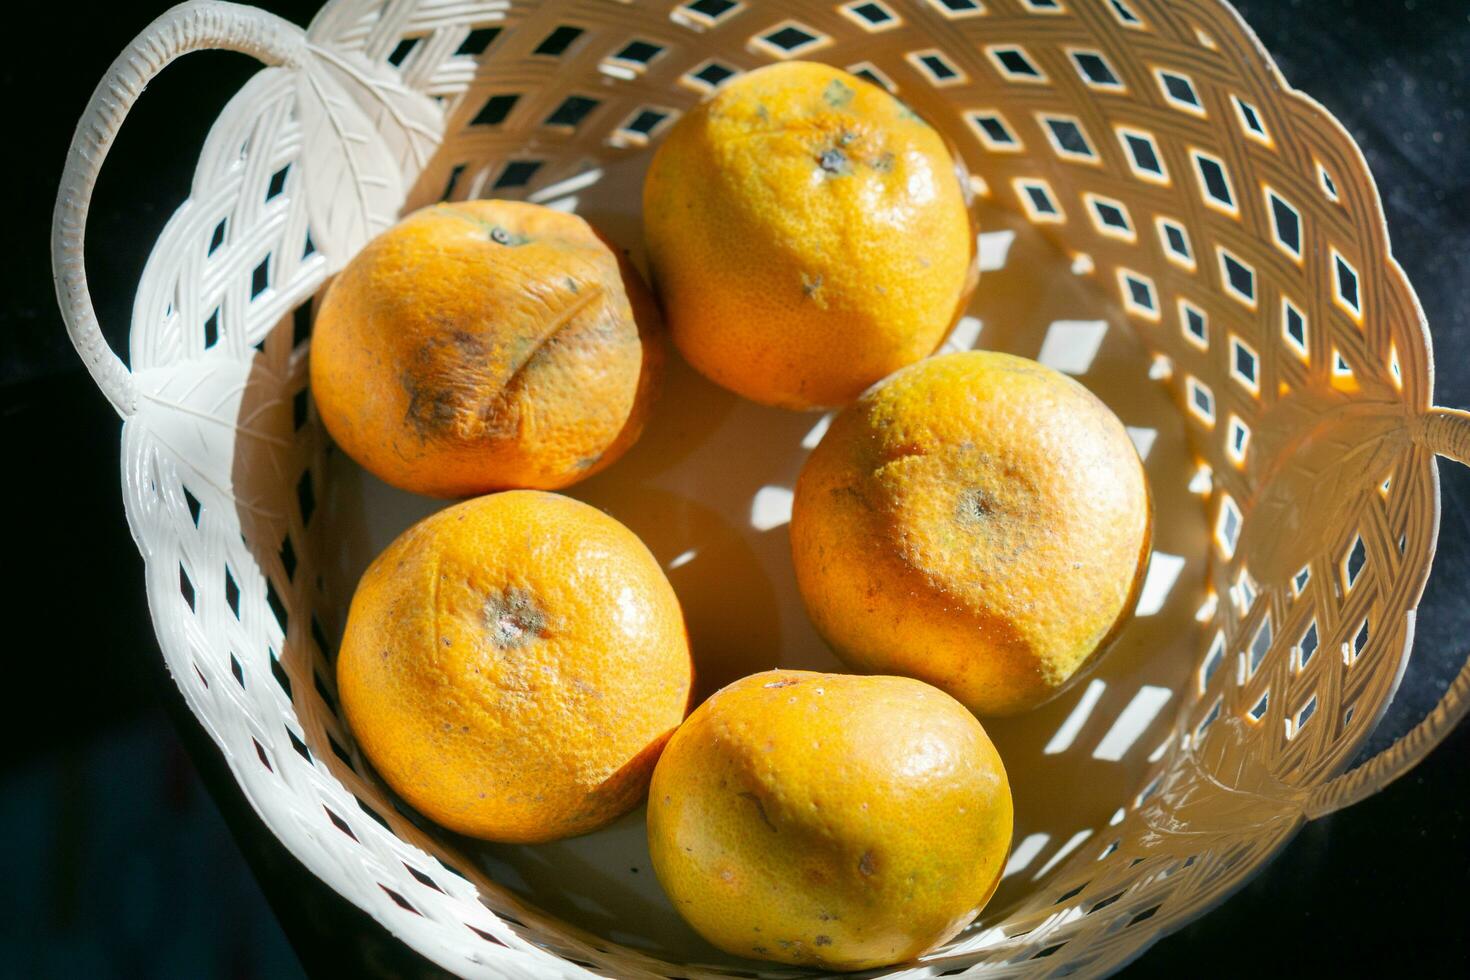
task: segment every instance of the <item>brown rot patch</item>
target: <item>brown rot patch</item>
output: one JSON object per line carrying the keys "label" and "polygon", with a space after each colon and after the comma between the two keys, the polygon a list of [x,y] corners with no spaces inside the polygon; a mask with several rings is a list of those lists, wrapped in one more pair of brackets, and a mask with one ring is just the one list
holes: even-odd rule
{"label": "brown rot patch", "polygon": [[739,797],[749,800],[755,807],[761,820],[774,832],[778,831],[776,827],[769,817],[760,798],[754,792],[746,791],[738,794]]}
{"label": "brown rot patch", "polygon": [[545,635],[547,627],[547,617],[528,590],[510,587],[501,592],[490,595],[486,600],[484,611],[486,625],[493,643],[501,649],[517,649]]}
{"label": "brown rot patch", "polygon": [[399,378],[408,398],[405,419],[421,437],[426,439],[444,432],[452,427],[460,412],[460,400],[455,390],[422,382],[413,370],[405,370]]}
{"label": "brown rot patch", "polygon": [[825,946],[830,945],[832,941],[830,937],[826,935],[816,935],[813,941],[815,946]]}
{"label": "brown rot patch", "polygon": [[474,387],[467,375],[466,366],[480,365],[487,355],[487,344],[483,338],[473,333],[452,327],[450,321],[442,320],[436,324],[440,329],[412,352],[409,365],[400,373],[400,383],[408,399],[404,418],[423,439],[450,435],[464,436],[466,420],[473,416],[474,410],[470,397]]}

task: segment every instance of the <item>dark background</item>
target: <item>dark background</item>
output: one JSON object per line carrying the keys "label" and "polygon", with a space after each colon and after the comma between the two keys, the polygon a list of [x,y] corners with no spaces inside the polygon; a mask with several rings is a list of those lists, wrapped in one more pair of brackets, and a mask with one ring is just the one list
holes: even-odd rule
{"label": "dark background", "polygon": [[[5,467],[6,654],[0,671],[0,976],[63,977],[417,976],[434,972],[301,869],[259,824],[163,670],[146,611],[140,560],[126,530],[118,487],[118,420],[79,365],[56,313],[47,245],[52,204],[70,133],[97,79],[128,40],[167,4],[81,0],[11,12],[3,78],[10,172],[0,219],[6,238],[0,311],[0,439]],[[1219,909],[1153,947],[1129,974],[1171,976],[1378,974],[1470,975],[1470,726],[1463,726],[1412,774],[1356,808],[1308,825],[1277,860]],[[1395,247],[1434,325],[1440,404],[1470,407],[1470,4],[1463,0],[1243,0],[1238,5],[1293,83],[1324,103],[1355,134],[1381,186]],[[88,229],[88,268],[101,321],[116,342],[123,338],[146,251],[186,187],[209,123],[255,65],[241,55],[193,55],[164,73],[133,112],[103,172]],[[1373,749],[1407,729],[1433,704],[1469,650],[1470,472],[1442,461],[1444,508],[1439,557],[1421,608],[1414,661]],[[305,24],[317,5],[309,0],[269,0],[259,5]]]}

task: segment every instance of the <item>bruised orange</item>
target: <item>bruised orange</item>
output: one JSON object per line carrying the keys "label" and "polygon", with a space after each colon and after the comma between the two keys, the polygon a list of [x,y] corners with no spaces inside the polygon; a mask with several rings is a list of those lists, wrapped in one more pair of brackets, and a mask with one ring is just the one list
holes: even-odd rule
{"label": "bruised orange", "polygon": [[645,234],[653,277],[676,345],[693,367],[720,385],[758,402],[796,409],[845,403],[883,376],[932,352],[948,332],[973,284],[975,236],[953,158],[940,134],[883,89],[831,66],[789,61],[761,68],[728,82],[713,98],[686,114],[671,128],[651,163],[644,186]]}
{"label": "bruised orange", "polygon": [[979,722],[944,692],[912,679],[777,670],[749,676],[717,692],[694,712],[670,742],[654,773],[648,808],[649,848],[656,875],[680,913],[712,944],[735,954],[838,970],[871,968],[914,958],[956,934],[988,900],[998,883],[1012,837],[1012,798],[1003,763]]}
{"label": "bruised orange", "polygon": [[866,671],[909,675],[937,685],[979,714],[1015,714],[1057,695],[1116,634],[1136,603],[1150,551],[1152,508],[1143,466],[1122,424],[1106,406],[1077,382],[1036,362],[1000,353],[973,351],[935,357],[897,372],[838,415],[802,470],[795,489],[790,533],[798,586],[816,628],[848,663]]}
{"label": "bruised orange", "polygon": [[310,368],[313,394],[326,429],[350,456],[384,481],[414,492],[452,497],[508,488],[556,489],[580,480],[610,464],[636,440],[648,414],[662,358],[657,310],[636,272],[579,217],[529,204],[504,201],[470,201],[436,205],[414,213],[373,240],[342,270],[327,292],[314,324]]}
{"label": "bruised orange", "polygon": [[658,563],[633,533],[603,512],[567,497],[536,491],[513,491],[470,500],[434,514],[403,533],[366,570],[353,597],[337,666],[341,705],[365,755],[394,790],[427,817],[456,832],[504,842],[539,842],[578,834],[600,827],[633,807],[643,796],[658,754],[687,711],[693,672],[680,606]]}

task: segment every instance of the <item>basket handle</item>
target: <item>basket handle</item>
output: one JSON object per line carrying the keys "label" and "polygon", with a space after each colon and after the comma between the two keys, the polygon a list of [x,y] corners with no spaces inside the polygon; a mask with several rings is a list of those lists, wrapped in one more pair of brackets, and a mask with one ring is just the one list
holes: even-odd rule
{"label": "basket handle", "polygon": [[[1304,814],[1308,819],[1315,819],[1352,805],[1374,794],[1416,766],[1470,711],[1470,659],[1463,665],[1434,709],[1412,729],[1388,748],[1361,765],[1318,786],[1308,796],[1303,806]],[[1436,454],[1470,466],[1470,411],[1434,407],[1417,419],[1411,429],[1413,440]]]}
{"label": "basket handle", "polygon": [[85,226],[91,197],[100,168],[129,110],[152,78],[181,55],[204,49],[229,50],[251,55],[268,65],[297,64],[305,47],[305,34],[298,26],[260,9],[216,0],[196,0],[169,9],[146,27],[114,61],[94,91],[74,133],[63,170],[52,225],[52,266],[59,305],[68,334],[93,378],[118,413],[126,419],[136,410],[137,394],[133,376],[104,338],[89,292],[84,265]]}

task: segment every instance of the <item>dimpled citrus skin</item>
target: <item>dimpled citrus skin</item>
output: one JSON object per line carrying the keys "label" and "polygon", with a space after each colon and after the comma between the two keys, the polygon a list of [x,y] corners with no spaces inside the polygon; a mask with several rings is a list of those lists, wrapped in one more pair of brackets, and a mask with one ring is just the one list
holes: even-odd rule
{"label": "dimpled citrus skin", "polygon": [[460,833],[506,842],[542,842],[593,830],[632,808],[642,798],[658,754],[687,711],[693,673],[680,605],[655,559],[629,529],[591,506],[548,492],[512,491],[466,501],[429,517],[403,533],[366,570],[354,595],[337,666],[340,699],[353,733],[373,766],[404,799],[435,822]]}
{"label": "dimpled citrus skin", "polygon": [[375,238],[337,276],[317,313],[311,348],[311,385],[320,416],[336,442],[363,467],[400,489],[453,498],[514,486],[556,490],[608,466],[638,438],[650,408],[663,356],[657,307],[636,273],[579,217],[520,202],[470,201],[423,208]]}
{"label": "dimpled citrus skin", "polygon": [[644,188],[644,223],[652,273],[676,345],[693,366],[715,382],[757,402],[791,408],[844,404],[878,379],[932,352],[949,329],[974,283],[974,232],[949,151],[938,133],[886,92],[848,73],[823,65],[788,61],[739,76],[671,128],[650,166]]}
{"label": "dimpled citrus skin", "polygon": [[1001,759],[975,717],[942,691],[912,679],[776,670],[745,677],[718,692],[696,710],[671,740],[655,771],[647,809],[650,853],[657,877],[681,914],[711,943],[734,954],[840,970],[860,969],[909,960],[955,935],[988,900],[999,880],[1012,835],[1012,796]]}
{"label": "dimpled citrus skin", "polygon": [[917,677],[935,684],[981,715],[1008,715],[1031,709],[1060,692],[1094,653],[1106,647],[1134,607],[1150,553],[1152,503],[1139,456],[1118,418],[1082,385],[1036,362],[1000,353],[971,351],[932,358],[892,375],[840,414],[803,468],[796,486],[790,532],[799,589],[816,628],[848,663],[859,669]]}

